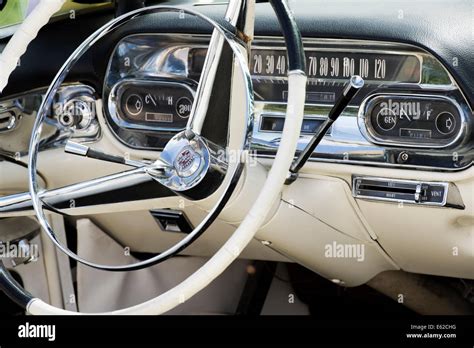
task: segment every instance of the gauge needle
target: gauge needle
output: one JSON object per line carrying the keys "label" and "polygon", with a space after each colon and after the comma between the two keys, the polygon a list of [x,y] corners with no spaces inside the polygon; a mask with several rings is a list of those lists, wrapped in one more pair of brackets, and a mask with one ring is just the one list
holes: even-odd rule
{"label": "gauge needle", "polygon": [[151,94],[147,94],[146,99],[145,97],[145,101],[146,101],[148,105],[149,101],[150,99],[152,103],[156,106],[157,106],[156,102]]}
{"label": "gauge needle", "polygon": [[401,111],[401,116],[403,116],[403,113],[407,118],[407,120],[411,122],[411,120],[409,116],[403,108],[401,108],[400,113]]}
{"label": "gauge needle", "polygon": [[261,95],[254,91],[254,95],[258,97],[259,98],[261,98],[259,99],[263,101],[264,99]]}

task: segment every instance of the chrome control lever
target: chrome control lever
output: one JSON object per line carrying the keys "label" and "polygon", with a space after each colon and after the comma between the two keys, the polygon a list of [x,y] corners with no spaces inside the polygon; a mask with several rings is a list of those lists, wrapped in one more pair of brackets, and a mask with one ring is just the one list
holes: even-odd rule
{"label": "chrome control lever", "polygon": [[290,169],[289,177],[286,182],[286,186],[292,183],[297,179],[299,171],[309,159],[315,149],[320,143],[327,132],[332,125],[342,113],[347,106],[364,85],[364,81],[361,76],[355,75],[349,81],[343,92],[329,113],[328,118],[320,125],[316,131],[316,133],[304,149],[293,163]]}
{"label": "chrome control lever", "polygon": [[71,141],[67,141],[65,151],[67,153],[89,158],[131,166],[137,168],[141,168],[149,165],[149,163],[132,160],[125,158],[125,157],[108,154],[91,148],[85,145],[77,143]]}

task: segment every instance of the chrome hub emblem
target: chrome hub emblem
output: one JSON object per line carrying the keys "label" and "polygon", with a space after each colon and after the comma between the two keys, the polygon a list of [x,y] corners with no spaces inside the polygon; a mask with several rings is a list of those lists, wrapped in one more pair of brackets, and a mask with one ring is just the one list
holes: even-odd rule
{"label": "chrome hub emblem", "polygon": [[174,167],[177,173],[181,177],[188,177],[196,173],[200,166],[201,162],[201,156],[193,150],[190,146],[185,146],[178,154],[174,162]]}
{"label": "chrome hub emblem", "polygon": [[171,139],[165,147],[160,156],[161,161],[169,166],[167,170],[164,178],[157,178],[158,181],[167,187],[175,191],[186,191],[191,189],[200,183],[207,174],[210,166],[210,152],[204,139],[197,135],[191,139],[186,136],[185,132],[180,132]]}

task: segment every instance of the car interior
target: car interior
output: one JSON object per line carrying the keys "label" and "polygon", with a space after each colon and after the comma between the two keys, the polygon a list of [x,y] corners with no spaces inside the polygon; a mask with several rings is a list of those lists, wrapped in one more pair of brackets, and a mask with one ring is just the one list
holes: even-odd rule
{"label": "car interior", "polygon": [[268,1],[226,0],[108,0],[1,0],[0,5],[0,289],[0,313],[4,316],[62,314],[298,315],[326,318],[371,316],[412,317],[419,315],[473,315],[474,309],[474,59],[473,1],[469,0],[272,0]]}

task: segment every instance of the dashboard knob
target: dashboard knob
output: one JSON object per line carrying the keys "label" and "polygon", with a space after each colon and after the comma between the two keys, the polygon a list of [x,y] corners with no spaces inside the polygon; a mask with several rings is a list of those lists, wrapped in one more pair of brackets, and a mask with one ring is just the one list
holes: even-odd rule
{"label": "dashboard knob", "polygon": [[449,112],[442,112],[437,116],[436,121],[436,127],[439,132],[443,134],[448,135],[454,132],[456,128],[456,119],[454,115]]}
{"label": "dashboard knob", "polygon": [[69,127],[76,127],[76,129],[85,129],[89,127],[94,117],[93,110],[91,104],[81,99],[77,98],[69,100],[65,105],[63,113],[59,117],[59,121],[62,126]]}

